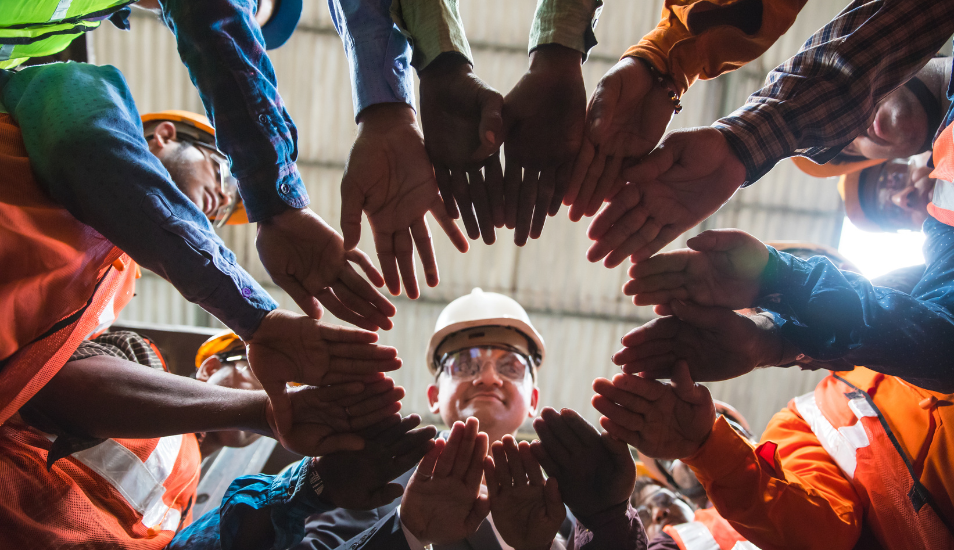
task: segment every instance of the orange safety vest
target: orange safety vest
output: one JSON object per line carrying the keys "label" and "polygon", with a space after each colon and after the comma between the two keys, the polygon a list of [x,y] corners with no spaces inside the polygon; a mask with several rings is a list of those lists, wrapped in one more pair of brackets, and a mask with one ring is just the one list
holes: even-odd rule
{"label": "orange safety vest", "polygon": [[759,550],[756,546],[749,542],[732,527],[718,512],[714,507],[695,511],[694,521],[677,525],[667,525],[662,530],[670,535],[681,550]]}
{"label": "orange safety vest", "polygon": [[932,200],[928,207],[928,212],[937,220],[947,225],[954,226],[954,182],[954,142],[954,135],[952,131],[954,124],[945,127],[934,142],[932,157],[935,168],[929,176],[936,179]]}
{"label": "orange safety vest", "polygon": [[954,446],[954,434],[946,428],[946,421],[954,422],[954,407],[947,396],[911,386],[896,377],[888,376],[859,367],[852,371],[830,375],[817,385],[814,391],[793,400],[791,405],[810,427],[822,446],[852,483],[864,506],[866,526],[887,550],[916,549],[932,550],[954,548],[954,536],[947,523],[951,519],[940,516],[934,498],[942,498],[950,504],[950,494],[931,494],[922,483],[922,474],[931,479],[954,476],[947,461]]}
{"label": "orange safety vest", "polygon": [[57,461],[49,471],[46,466],[48,450],[54,437],[26,425],[16,415],[0,427],[0,521],[0,549],[97,548],[140,550],[159,550],[168,545],[180,527],[189,524],[199,478],[201,458],[198,443],[193,433],[147,440],[111,439]]}
{"label": "orange safety vest", "polygon": [[0,425],[8,419],[58,372],[81,342],[124,306],[133,295],[133,285],[139,269],[128,256],[92,228],[80,222],[45,194],[35,180],[19,129],[7,113],[0,115],[0,170],[3,180],[0,190],[0,286],[0,319],[4,320],[0,334]]}

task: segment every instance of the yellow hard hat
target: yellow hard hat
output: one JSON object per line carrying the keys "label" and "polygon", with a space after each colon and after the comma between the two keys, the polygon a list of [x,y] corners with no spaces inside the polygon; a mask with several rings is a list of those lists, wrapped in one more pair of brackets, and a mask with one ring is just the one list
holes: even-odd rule
{"label": "yellow hard hat", "polygon": [[226,331],[207,340],[198,349],[195,359],[195,365],[198,370],[204,361],[210,357],[233,349],[241,347],[243,354],[245,344],[238,335],[230,331]]}
{"label": "yellow hard hat", "polygon": [[824,178],[859,172],[868,167],[883,163],[887,159],[867,159],[859,161],[843,162],[834,162],[830,161],[824,164],[818,164],[805,157],[792,157],[792,162],[803,172],[813,177]]}
{"label": "yellow hard hat", "polygon": [[860,269],[856,266],[836,249],[830,246],[814,243],[798,241],[773,241],[765,243],[777,250],[791,254],[802,259],[807,259],[814,256],[826,256],[839,269],[851,271],[857,273],[861,273]]}
{"label": "yellow hard hat", "polygon": [[479,288],[474,288],[470,294],[457,298],[446,306],[439,316],[425,355],[428,367],[433,374],[437,373],[439,359],[436,353],[441,344],[450,337],[464,330],[480,327],[499,327],[516,331],[527,340],[531,358],[537,368],[541,365],[545,355],[545,344],[542,337],[533,326],[528,315],[522,306],[510,297],[492,292],[485,292]]}
{"label": "yellow hard hat", "polygon": [[[222,158],[227,159],[226,155],[217,150],[215,143],[215,130],[206,116],[183,110],[167,110],[140,115],[145,130],[149,122],[169,121],[174,124],[178,133],[208,149],[216,151]],[[210,219],[218,227],[225,225],[238,225],[250,223],[242,200],[237,189],[237,183],[226,168],[227,178],[229,182],[229,189],[223,189],[231,198],[228,204],[219,209]],[[147,140],[150,135],[147,129]]]}

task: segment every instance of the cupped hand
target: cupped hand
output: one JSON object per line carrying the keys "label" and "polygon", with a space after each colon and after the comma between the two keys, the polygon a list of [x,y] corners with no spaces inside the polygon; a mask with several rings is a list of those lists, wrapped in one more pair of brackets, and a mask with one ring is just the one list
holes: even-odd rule
{"label": "cupped hand", "polygon": [[572,174],[573,164],[582,142],[586,103],[586,96],[581,67],[581,55],[578,51],[555,44],[547,44],[531,52],[530,68],[504,99],[505,154],[506,162],[504,177],[505,207],[505,223],[508,228],[515,228],[515,244],[523,246],[529,238],[539,238],[547,215],[555,215],[560,207]]}
{"label": "cupped hand", "polygon": [[531,452],[530,444],[522,442],[518,445],[512,436],[506,435],[501,441],[495,442],[491,447],[493,458],[488,456],[484,463],[484,471],[494,525],[506,543],[517,550],[549,549],[566,515],[557,479],[553,476],[545,480],[539,463]]}
{"label": "cupped hand", "polygon": [[426,150],[431,160],[447,213],[452,219],[462,217],[468,236],[472,239],[482,238],[487,245],[495,242],[495,227],[504,227],[503,176],[498,151],[503,138],[502,95],[484,83],[473,71],[469,61],[455,52],[446,52],[434,59],[420,74],[420,111]]}
{"label": "cupped hand", "polygon": [[533,424],[540,440],[532,442],[532,451],[550,478],[558,480],[563,500],[577,518],[586,518],[627,501],[635,487],[636,471],[635,463],[626,444],[605,434],[601,434],[577,413],[569,408],[558,412],[551,408],[545,408]]}
{"label": "cupped hand", "polygon": [[745,169],[720,132],[713,128],[704,127],[670,132],[661,144],[639,163],[623,171],[622,176],[628,183],[609,200],[608,204],[591,222],[587,234],[595,242],[587,252],[588,261],[594,262],[604,259],[604,266],[614,267],[630,256],[635,263],[643,261],[718,210],[745,181]]}
{"label": "cupped hand", "polygon": [[384,103],[365,108],[359,115],[358,134],[350,152],[341,185],[341,225],[344,238],[344,248],[350,250],[357,246],[360,239],[362,212],[367,214],[385,283],[393,295],[400,295],[402,278],[408,298],[416,299],[420,294],[414,260],[415,247],[424,267],[426,284],[432,287],[439,283],[439,274],[431,234],[424,214],[431,212],[458,251],[467,252],[469,245],[466,238],[444,209],[438,190],[437,182],[412,110],[408,105],[401,103]]}
{"label": "cupped hand", "polygon": [[293,382],[315,386],[374,378],[379,373],[395,370],[402,365],[395,348],[376,345],[377,335],[372,332],[321,323],[310,318],[282,310],[275,310],[268,313],[247,344],[248,363],[268,395],[275,412],[278,430],[283,433],[292,426],[293,413],[287,392],[287,382]]}
{"label": "cupped hand", "polygon": [[688,248],[658,254],[646,260],[633,265],[629,271],[630,280],[623,287],[624,294],[634,296],[635,305],[648,305],[667,304],[674,300],[691,301],[703,306],[716,306],[738,309],[754,306],[759,296],[762,276],[768,263],[769,255],[768,250],[762,242],[741,230],[722,229],[703,232],[687,241]]}
{"label": "cupped hand", "polygon": [[670,384],[626,374],[617,374],[612,381],[601,378],[595,379],[593,387],[597,394],[592,400],[593,406],[605,416],[600,419],[601,425],[613,436],[632,445],[651,458],[670,459],[680,459],[692,455],[705,442],[711,432],[716,416],[713,402],[707,387],[694,383],[684,361],[679,361],[675,367]]}
{"label": "cupped hand", "polygon": [[384,285],[384,280],[367,255],[358,249],[346,250],[341,236],[309,208],[288,210],[258,224],[256,246],[263,264],[273,281],[290,295],[302,310],[313,319],[321,319],[323,305],[340,319],[368,330],[389,329],[394,325],[390,319],[396,311],[393,305],[371,284],[359,275],[351,264],[356,263],[377,287]]}
{"label": "cupped hand", "polygon": [[673,115],[673,104],[669,96],[669,87],[657,82],[645,61],[628,56],[616,64],[600,81],[590,100],[587,110],[584,139],[564,201],[570,207],[569,216],[572,221],[596,214],[603,202],[625,183],[621,176],[622,169],[648,154],[659,142]]}
{"label": "cupped hand", "polygon": [[479,433],[477,418],[470,417],[466,423],[456,422],[446,443],[439,439],[434,447],[426,454],[408,483],[402,502],[400,515],[403,525],[423,544],[446,544],[462,540],[475,532],[490,510],[487,497],[480,495],[480,484],[483,471],[483,462],[488,450],[488,436],[484,433]]}
{"label": "cupped hand", "polygon": [[622,340],[624,347],[613,356],[613,361],[627,373],[634,374],[638,373],[647,378],[669,378],[677,361],[686,361],[693,380],[705,382],[726,380],[746,374],[757,367],[776,365],[783,354],[783,343],[770,317],[756,314],[749,315],[722,308],[711,308],[674,300],[668,307],[669,316],[655,319],[628,333]]}
{"label": "cupped hand", "polygon": [[365,439],[365,447],[357,451],[344,451],[325,455],[315,460],[315,468],[325,485],[321,496],[339,508],[366,510],[385,505],[403,494],[403,486],[391,482],[418,463],[435,445],[436,428],[432,426],[416,428],[422,420],[418,415],[411,415],[402,419],[397,415],[390,416],[357,434]]}

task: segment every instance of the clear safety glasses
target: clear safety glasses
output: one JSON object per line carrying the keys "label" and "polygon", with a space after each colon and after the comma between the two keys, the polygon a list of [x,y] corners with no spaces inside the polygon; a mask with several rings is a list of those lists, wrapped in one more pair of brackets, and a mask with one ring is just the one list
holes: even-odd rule
{"label": "clear safety glasses", "polygon": [[215,173],[219,181],[221,192],[227,197],[227,201],[219,207],[213,215],[213,224],[216,228],[224,226],[241,201],[238,192],[237,180],[231,175],[229,162],[227,157],[217,150],[214,145],[191,139],[186,140],[196,147],[210,159]]}
{"label": "clear safety glasses", "polygon": [[439,359],[440,371],[448,374],[454,379],[460,381],[472,381],[480,375],[485,365],[489,363],[500,377],[515,383],[521,383],[532,377],[531,363],[529,357],[514,348],[506,346],[488,346],[466,348],[446,353]]}

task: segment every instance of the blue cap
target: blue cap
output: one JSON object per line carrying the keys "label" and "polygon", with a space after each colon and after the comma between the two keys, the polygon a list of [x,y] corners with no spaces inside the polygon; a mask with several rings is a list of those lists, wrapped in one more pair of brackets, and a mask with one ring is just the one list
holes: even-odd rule
{"label": "blue cap", "polygon": [[293,33],[298,23],[301,16],[303,5],[302,0],[276,0],[276,5],[270,18],[260,29],[264,38],[267,50],[277,49],[285,43]]}

